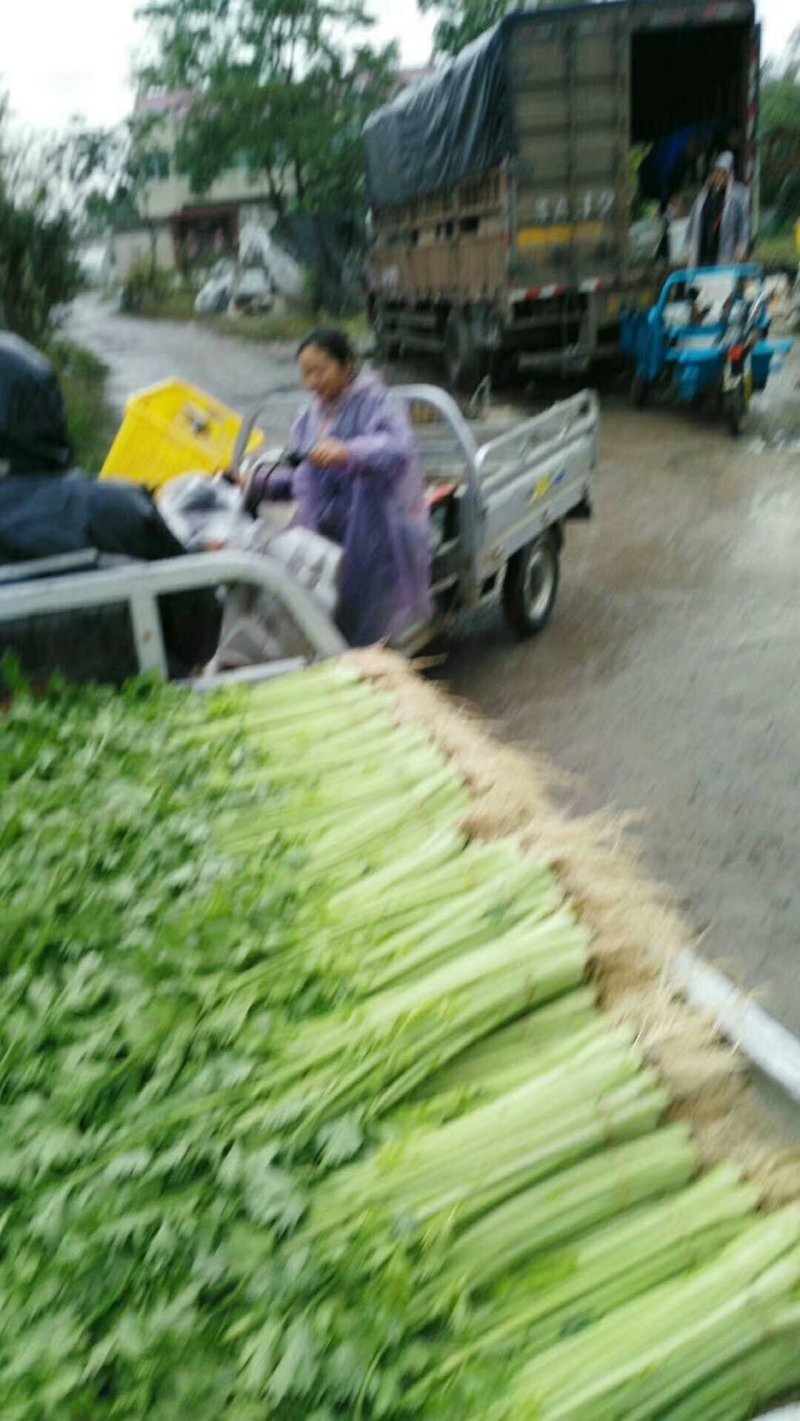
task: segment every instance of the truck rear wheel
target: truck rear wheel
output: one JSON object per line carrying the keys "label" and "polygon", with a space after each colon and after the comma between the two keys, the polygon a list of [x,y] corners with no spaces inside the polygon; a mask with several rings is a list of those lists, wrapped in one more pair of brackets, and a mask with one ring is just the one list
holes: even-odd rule
{"label": "truck rear wheel", "polygon": [[506,620],[511,629],[521,638],[531,637],[539,633],[549,621],[557,595],[559,580],[559,553],[557,540],[552,531],[548,531],[521,549],[508,560],[503,587],[503,603]]}
{"label": "truck rear wheel", "polygon": [[444,354],[445,368],[448,382],[453,388],[466,392],[471,392],[477,384],[480,377],[480,367],[471,324],[468,314],[453,309],[448,317],[444,335]]}
{"label": "truck rear wheel", "polygon": [[489,367],[489,372],[494,386],[500,388],[514,383],[518,373],[516,353],[508,351],[493,353]]}
{"label": "truck rear wheel", "polygon": [[391,332],[387,329],[387,321],[384,313],[379,308],[374,314],[372,322],[376,354],[380,360],[393,360],[399,356],[401,347],[395,333]]}

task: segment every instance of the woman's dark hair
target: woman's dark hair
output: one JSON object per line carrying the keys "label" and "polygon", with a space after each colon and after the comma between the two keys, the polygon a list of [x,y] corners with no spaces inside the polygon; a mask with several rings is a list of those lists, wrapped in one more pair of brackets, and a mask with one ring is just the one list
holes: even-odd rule
{"label": "woman's dark hair", "polygon": [[297,350],[298,357],[309,347],[316,346],[340,364],[345,366],[356,360],[356,351],[348,335],[340,328],[332,326],[320,325],[311,330],[302,340]]}

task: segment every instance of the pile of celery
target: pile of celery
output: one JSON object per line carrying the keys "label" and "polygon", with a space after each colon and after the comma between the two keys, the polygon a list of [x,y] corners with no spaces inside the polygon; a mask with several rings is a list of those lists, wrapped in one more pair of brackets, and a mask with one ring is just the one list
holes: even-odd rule
{"label": "pile of celery", "polygon": [[56,689],[41,701],[21,693],[1,717],[0,924],[0,1387],[2,1420],[226,1416],[231,1421],[398,1417],[737,1421],[800,1384],[800,1211],[759,1212],[755,1190],[728,1165],[703,1174],[687,1127],[664,1121],[667,1095],[630,1036],[607,1025],[588,985],[588,937],[547,866],[529,861],[513,841],[469,842],[461,828],[469,794],[423,729],[398,728],[381,696],[343,667],[328,666],[258,688],[202,697],[144,684],[120,694]]}

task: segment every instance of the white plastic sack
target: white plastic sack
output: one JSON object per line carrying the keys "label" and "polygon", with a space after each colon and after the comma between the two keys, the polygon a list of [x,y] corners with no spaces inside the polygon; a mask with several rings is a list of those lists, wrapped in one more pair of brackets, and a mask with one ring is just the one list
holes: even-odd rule
{"label": "white plastic sack", "polygon": [[[268,523],[251,517],[243,508],[241,488],[224,479],[188,474],[170,481],[159,494],[158,507],[168,526],[188,552],[203,551],[213,545],[269,555],[286,569],[287,577],[303,588],[331,621],[335,618],[338,602],[342,548],[314,532],[299,527],[273,532]],[[225,590],[222,626],[217,651],[207,670],[213,672],[259,664],[286,657],[308,655],[311,650],[279,599],[253,587],[231,586]]]}
{"label": "white plastic sack", "polygon": [[[226,591],[219,643],[215,657],[207,669],[210,674],[293,656],[308,657],[312,651],[299,630],[277,599],[256,588],[235,586]],[[333,620],[337,609],[342,549],[314,532],[299,527],[270,536],[264,532],[262,550],[284,566],[290,578],[305,589],[325,614]]]}
{"label": "white plastic sack", "polygon": [[157,499],[159,511],[173,534],[189,552],[201,552],[215,545],[230,547],[245,551],[257,550],[261,535],[258,526],[242,507],[241,491],[238,486],[221,477],[211,478],[198,474],[186,474],[169,481],[161,490]]}
{"label": "white plastic sack", "polygon": [[320,535],[305,528],[289,528],[267,539],[263,549],[280,562],[295,581],[309,592],[330,618],[334,616],[338,605],[340,573],[343,551],[341,547]]}
{"label": "white plastic sack", "polygon": [[303,270],[286,251],[275,244],[268,232],[260,223],[252,222],[243,226],[239,241],[239,259],[244,266],[261,266],[269,278],[274,290],[283,297],[296,301],[303,293]]}

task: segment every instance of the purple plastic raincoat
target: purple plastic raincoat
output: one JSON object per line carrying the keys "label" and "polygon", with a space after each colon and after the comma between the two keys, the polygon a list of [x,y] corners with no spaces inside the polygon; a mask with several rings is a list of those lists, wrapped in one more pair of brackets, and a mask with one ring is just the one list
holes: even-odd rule
{"label": "purple plastic raincoat", "polygon": [[295,523],[313,530],[342,545],[344,551],[338,623],[349,644],[360,647],[399,634],[430,616],[430,543],[423,479],[411,423],[404,405],[375,376],[360,373],[332,406],[317,400],[294,422],[291,448],[301,454],[329,436],[348,444],[349,458],[346,465],[325,471],[307,460],[296,469],[292,490],[298,505]]}

